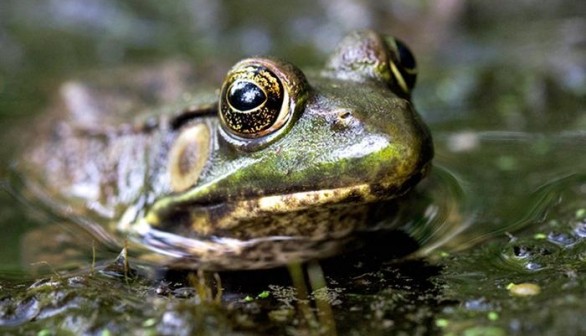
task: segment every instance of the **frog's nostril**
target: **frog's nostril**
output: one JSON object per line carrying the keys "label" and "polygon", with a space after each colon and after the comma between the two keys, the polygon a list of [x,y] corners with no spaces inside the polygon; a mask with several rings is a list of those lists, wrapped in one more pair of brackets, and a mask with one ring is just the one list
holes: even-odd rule
{"label": "frog's nostril", "polygon": [[344,120],[350,118],[352,115],[353,114],[349,111],[341,111],[340,113],[339,111],[338,118],[340,120]]}
{"label": "frog's nostril", "polygon": [[339,111],[338,111],[334,119],[333,120],[333,126],[332,124],[333,129],[338,130],[346,129],[352,126],[356,121],[351,111],[347,110],[341,110]]}

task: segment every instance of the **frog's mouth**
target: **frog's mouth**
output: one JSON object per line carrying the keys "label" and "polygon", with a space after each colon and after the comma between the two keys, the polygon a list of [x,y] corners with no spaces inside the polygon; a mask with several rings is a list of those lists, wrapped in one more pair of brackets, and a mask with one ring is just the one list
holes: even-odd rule
{"label": "frog's mouth", "polygon": [[[277,228],[275,218],[286,218],[287,224],[280,223],[282,227],[298,225],[301,216],[312,215],[320,213],[333,221],[336,221],[336,213],[346,206],[345,214],[351,212],[353,207],[358,208],[363,205],[381,201],[386,201],[403,195],[428,173],[432,164],[428,161],[420,170],[399,183],[365,183],[349,186],[326,189],[297,191],[275,195],[254,196],[241,199],[211,201],[204,199],[193,199],[189,202],[182,202],[172,201],[155,203],[145,216],[132,224],[132,230],[140,235],[148,234],[152,230],[158,230],[198,239],[207,239],[211,237],[229,236],[241,238],[244,231],[252,226],[265,226],[265,236],[281,235],[278,228],[271,232],[270,228]],[[251,231],[258,232],[257,228]]]}
{"label": "frog's mouth", "polygon": [[343,187],[327,189],[294,192],[277,195],[262,196],[250,199],[238,200],[231,203],[231,207],[235,209],[232,213],[233,216],[250,217],[260,216],[267,213],[275,214],[301,211],[314,208],[319,208],[340,205],[373,203],[373,202],[390,200],[401,196],[410,190],[420,180],[427,175],[432,163],[427,163],[420,171],[408,178],[404,182],[399,184],[387,183],[366,183]]}

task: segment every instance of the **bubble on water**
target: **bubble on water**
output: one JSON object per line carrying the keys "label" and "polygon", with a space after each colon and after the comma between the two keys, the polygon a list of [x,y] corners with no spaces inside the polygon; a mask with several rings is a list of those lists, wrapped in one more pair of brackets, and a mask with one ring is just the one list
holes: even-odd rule
{"label": "bubble on water", "polygon": [[586,219],[583,219],[583,220],[577,223],[574,230],[574,233],[581,238],[586,238]]}
{"label": "bubble on water", "polygon": [[530,262],[525,265],[525,268],[528,270],[534,271],[539,270],[544,268],[545,267],[540,264],[535,262]]}
{"label": "bubble on water", "polygon": [[33,297],[22,302],[18,302],[10,300],[4,300],[0,301],[0,310],[3,312],[0,316],[0,326],[17,326],[34,319],[39,314],[40,308],[40,302],[35,298]]}
{"label": "bubble on water", "polygon": [[554,247],[552,244],[547,241],[537,240],[525,240],[521,241],[510,241],[504,249],[497,264],[507,269],[514,269],[520,271],[537,271],[545,268],[549,266],[551,261],[555,258]]}
{"label": "bubble on water", "polygon": [[555,244],[566,247],[573,245],[577,242],[577,238],[572,235],[565,233],[554,232],[550,232],[547,237],[549,241]]}

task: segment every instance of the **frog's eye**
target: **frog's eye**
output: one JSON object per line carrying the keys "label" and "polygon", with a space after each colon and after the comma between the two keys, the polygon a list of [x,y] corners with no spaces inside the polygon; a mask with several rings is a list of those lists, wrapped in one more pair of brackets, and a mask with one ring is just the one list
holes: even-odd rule
{"label": "frog's eye", "polygon": [[388,86],[394,93],[405,98],[409,97],[415,84],[417,72],[415,59],[410,51],[404,43],[391,37],[378,34],[372,31],[367,30],[354,32],[345,37],[330,58],[326,66],[328,71],[324,74],[343,79],[349,79],[359,81],[375,81]]}
{"label": "frog's eye", "polygon": [[389,64],[391,72],[391,81],[390,85],[393,89],[400,90],[404,95],[409,95],[415,85],[417,74],[416,62],[414,57],[409,48],[400,40],[392,38],[387,38],[387,44],[390,52],[390,56]]}
{"label": "frog's eye", "polygon": [[219,107],[219,111],[222,127],[231,142],[238,142],[238,144],[246,144],[254,139],[266,138],[267,136],[276,134],[288,124],[301,102],[306,83],[303,74],[290,64],[280,61],[258,58],[254,58],[241,61],[234,66],[227,76],[222,87]]}

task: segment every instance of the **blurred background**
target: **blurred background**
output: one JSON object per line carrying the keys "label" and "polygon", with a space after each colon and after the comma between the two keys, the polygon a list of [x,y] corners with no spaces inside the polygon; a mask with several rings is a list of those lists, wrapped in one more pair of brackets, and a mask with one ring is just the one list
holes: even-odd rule
{"label": "blurred background", "polygon": [[[200,69],[201,80],[220,83],[227,68],[243,56],[267,54],[285,58],[303,67],[318,66],[346,33],[355,29],[368,28],[400,37],[412,47],[421,67],[419,83],[422,88],[415,93],[416,100],[428,101],[434,111],[421,111],[432,121],[450,120],[468,125],[466,103],[471,100],[491,105],[492,113],[484,115],[496,125],[517,128],[535,124],[567,126],[569,116],[548,115],[549,95],[584,95],[586,84],[584,48],[585,8],[584,2],[566,0],[548,1],[524,0],[496,5],[489,1],[440,0],[390,1],[343,0],[339,1],[287,1],[269,5],[263,1],[178,0],[168,3],[152,0],[129,1],[97,0],[4,0],[0,6],[0,122],[37,113],[58,82],[80,71],[113,67],[123,64],[155,62],[168,57],[183,57]],[[517,114],[518,94],[530,104],[522,111],[530,115]]]}

